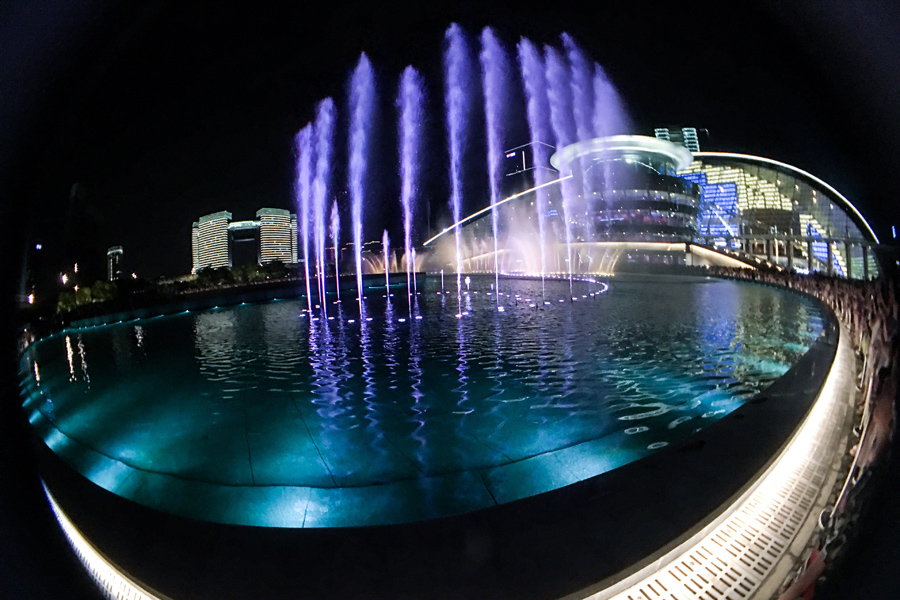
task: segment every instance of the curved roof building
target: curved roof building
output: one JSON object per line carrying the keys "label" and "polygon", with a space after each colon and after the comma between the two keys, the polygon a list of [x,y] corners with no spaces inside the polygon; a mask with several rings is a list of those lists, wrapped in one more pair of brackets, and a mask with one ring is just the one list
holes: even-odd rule
{"label": "curved roof building", "polygon": [[[549,160],[560,176],[495,204],[499,216],[497,269],[506,273],[610,273],[622,267],[622,261],[675,264],[743,266],[763,264],[804,272],[820,271],[857,279],[874,277],[880,271],[872,249],[880,242],[869,224],[849,200],[822,179],[791,165],[762,157],[720,152],[693,152],[668,140],[644,136],[618,135],[577,142],[558,151]],[[441,239],[436,257],[442,268],[455,269],[450,232],[460,227],[463,272],[491,272],[495,267],[493,236],[489,206],[446,229],[425,244]]]}
{"label": "curved roof building", "polygon": [[749,254],[764,255],[772,262],[801,271],[825,271],[852,278],[870,277],[878,273],[878,266],[870,249],[880,241],[863,216],[849,200],[820,178],[790,165],[763,157],[721,152],[696,152],[692,163],[678,174],[700,185],[703,189],[698,241],[717,246],[743,250]]}

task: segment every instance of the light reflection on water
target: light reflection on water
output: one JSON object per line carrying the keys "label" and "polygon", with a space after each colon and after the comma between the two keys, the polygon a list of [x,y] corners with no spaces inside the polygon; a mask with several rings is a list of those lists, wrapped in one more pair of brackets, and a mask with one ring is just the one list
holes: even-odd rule
{"label": "light reflection on water", "polygon": [[55,336],[29,348],[23,377],[40,378],[40,387],[26,399],[26,407],[43,413],[65,435],[130,466],[210,482],[251,485],[359,486],[495,467],[608,436],[623,451],[636,458],[672,442],[725,415],[782,375],[820,333],[824,324],[816,306],[799,295],[760,286],[713,280],[689,283],[615,280],[606,295],[580,297],[598,289],[596,284],[576,283],[579,301],[556,302],[569,296],[568,282],[546,282],[547,306],[514,298],[542,298],[540,281],[509,281],[501,298],[487,294],[492,277],[476,278],[456,302],[437,292],[439,279],[421,281],[411,306],[372,294],[361,317],[354,302],[331,307],[332,320],[303,317],[306,299],[239,306],[95,328]]}

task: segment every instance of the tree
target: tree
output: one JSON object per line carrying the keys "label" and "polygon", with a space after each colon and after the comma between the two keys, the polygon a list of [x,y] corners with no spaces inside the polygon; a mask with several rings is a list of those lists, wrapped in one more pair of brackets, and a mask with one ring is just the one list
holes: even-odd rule
{"label": "tree", "polygon": [[114,282],[104,281],[97,281],[90,287],[93,302],[104,302],[112,300],[117,296],[118,288]]}
{"label": "tree", "polygon": [[265,272],[273,279],[283,279],[287,274],[287,269],[283,262],[278,260],[267,263],[264,267]]}
{"label": "tree", "polygon": [[65,291],[60,293],[57,304],[57,314],[62,314],[67,313],[75,309],[77,306],[75,295],[76,294],[72,292]]}
{"label": "tree", "polygon": [[83,286],[78,289],[75,293],[75,302],[78,307],[89,304],[92,302],[92,293],[91,288],[87,286]]}

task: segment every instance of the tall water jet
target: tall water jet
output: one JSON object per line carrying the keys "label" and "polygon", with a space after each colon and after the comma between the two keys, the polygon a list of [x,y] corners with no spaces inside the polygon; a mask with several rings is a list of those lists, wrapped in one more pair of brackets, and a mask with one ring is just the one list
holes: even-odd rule
{"label": "tall water jet", "polygon": [[481,65],[486,125],[488,174],[489,180],[494,258],[495,286],[495,299],[499,304],[499,241],[498,212],[495,204],[501,200],[500,184],[503,176],[502,171],[504,158],[503,147],[506,124],[506,115],[504,109],[509,100],[508,78],[509,67],[506,52],[491,28],[485,27],[481,35],[481,51],[479,56]]}
{"label": "tall water jet", "polygon": [[319,287],[320,303],[324,313],[327,305],[325,282],[325,256],[326,200],[328,194],[330,182],[332,149],[335,114],[334,103],[331,98],[326,98],[320,102],[317,108],[317,115],[314,127],[316,163],[315,176],[313,183],[313,215],[315,231],[315,248],[317,264],[317,274],[319,278]]}
{"label": "tall water jet", "polygon": [[417,256],[417,252],[415,248],[411,248],[412,258],[412,274],[413,294],[417,294],[417,279],[416,274]]}
{"label": "tall water jet", "polygon": [[403,213],[404,251],[406,267],[408,308],[411,312],[411,299],[410,274],[415,268],[414,251],[412,245],[413,220],[420,167],[418,158],[421,148],[421,131],[424,112],[424,83],[422,77],[412,66],[408,66],[401,76],[397,101],[399,112],[399,152],[401,175],[401,192],[400,199]]}
{"label": "tall water jet", "polygon": [[570,65],[571,79],[572,107],[577,141],[585,141],[594,137],[593,132],[594,97],[592,76],[593,72],[592,66],[573,38],[568,33],[562,33],[561,38]]}
{"label": "tall water jet", "polygon": [[[548,106],[546,78],[543,61],[536,47],[527,39],[523,37],[517,46],[520,69],[526,100],[526,111],[531,143],[534,179],[535,186],[543,186],[550,180],[549,173],[545,168],[549,163],[549,147],[547,143],[554,139],[547,116],[549,112]],[[536,193],[536,209],[539,233],[542,289],[543,294],[546,269],[546,244],[545,223],[549,193],[545,187],[539,187]]]}
{"label": "tall water jet", "polygon": [[[548,86],[548,98],[550,110],[550,119],[555,138],[557,151],[561,151],[565,147],[575,142],[576,134],[573,118],[570,79],[566,63],[557,50],[549,46],[545,46],[545,69]],[[572,273],[573,269],[571,247],[572,243],[571,220],[573,209],[574,193],[572,179],[562,180],[562,208],[566,242],[566,259],[570,289],[572,285]]]}
{"label": "tall water jet", "polygon": [[340,219],[337,201],[335,200],[332,205],[330,224],[330,230],[332,241],[334,248],[335,274],[336,296],[337,301],[340,301],[340,282],[339,278],[340,250]]}
{"label": "tall water jet", "polygon": [[[457,223],[461,220],[463,185],[463,155],[467,142],[468,122],[471,102],[467,92],[471,87],[471,77],[467,44],[464,33],[460,26],[454,23],[448,29],[445,35],[445,45],[443,59],[445,87],[445,105],[450,159],[451,193],[450,202],[453,222]],[[461,276],[462,262],[460,232],[458,226],[454,231],[458,304],[461,303]]]}
{"label": "tall water jet", "polygon": [[373,113],[375,89],[374,71],[366,54],[362,53],[350,81],[349,183],[351,202],[351,222],[359,306],[361,315],[363,310],[362,258],[362,224],[366,171],[369,158],[368,151],[368,144],[373,124]]}
{"label": "tall water jet", "polygon": [[[570,65],[570,81],[572,97],[572,108],[577,141],[585,141],[593,138],[593,121],[594,103],[593,96],[592,65],[570,35],[562,32],[561,37],[566,55]],[[593,189],[588,180],[589,174],[582,163],[581,159],[577,159],[579,166],[578,172],[582,173],[581,191],[587,200],[589,192]]]}
{"label": "tall water jet", "polygon": [[387,230],[384,230],[382,239],[384,260],[385,281],[386,287],[386,297],[389,298],[390,292],[389,288],[390,286],[389,276],[390,270],[390,247],[389,236]]}
{"label": "tall water jet", "polygon": [[593,70],[593,96],[594,100],[593,123],[594,136],[601,137],[626,133],[628,129],[628,118],[623,107],[621,99],[615,88],[609,80],[605,71],[598,63],[594,63]]}
{"label": "tall water jet", "polygon": [[312,126],[308,123],[295,137],[295,143],[297,158],[297,179],[295,189],[297,199],[300,224],[300,237],[302,245],[302,251],[304,266],[306,294],[309,315],[312,316],[312,303],[310,283],[309,258],[309,234],[311,183],[313,159],[312,142]]}

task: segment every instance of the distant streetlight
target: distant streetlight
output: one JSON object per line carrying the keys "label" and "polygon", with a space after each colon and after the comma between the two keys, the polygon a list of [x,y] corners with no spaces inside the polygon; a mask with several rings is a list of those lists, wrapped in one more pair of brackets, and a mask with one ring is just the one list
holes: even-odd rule
{"label": "distant streetlight", "polygon": [[68,280],[68,278],[67,274],[63,273],[61,276],[61,281],[63,285],[67,284]]}

